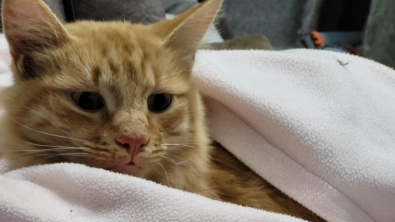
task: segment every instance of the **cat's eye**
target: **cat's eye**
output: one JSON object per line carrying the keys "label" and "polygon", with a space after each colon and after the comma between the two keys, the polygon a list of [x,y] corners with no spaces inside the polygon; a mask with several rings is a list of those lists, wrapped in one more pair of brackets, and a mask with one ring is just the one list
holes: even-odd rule
{"label": "cat's eye", "polygon": [[100,110],[103,106],[103,104],[101,96],[99,94],[90,92],[75,92],[71,94],[71,97],[72,99],[75,103],[77,105],[81,108],[86,111],[93,112]]}
{"label": "cat's eye", "polygon": [[161,94],[154,94],[149,96],[147,101],[148,105],[148,109],[153,112],[155,112],[157,113],[166,111],[170,106],[172,102],[173,98],[173,96],[169,94],[163,93]]}

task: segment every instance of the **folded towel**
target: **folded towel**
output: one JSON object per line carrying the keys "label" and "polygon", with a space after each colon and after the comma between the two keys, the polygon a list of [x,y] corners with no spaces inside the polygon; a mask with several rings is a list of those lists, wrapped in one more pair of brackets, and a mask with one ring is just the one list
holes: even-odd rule
{"label": "folded towel", "polygon": [[[290,196],[329,221],[381,221],[386,222],[395,221],[395,145],[395,104],[395,71],[374,62],[351,56],[329,52],[317,51],[294,50],[280,52],[250,51],[202,51],[198,53],[194,73],[196,85],[204,95],[213,137],[261,176]],[[302,221],[295,218],[225,203],[166,187],[141,179],[74,164],[56,164],[25,168],[0,175],[0,221],[222,221]],[[0,61],[1,85],[6,85],[12,82],[9,70],[3,69]],[[0,35],[0,60],[5,63],[9,62],[8,51],[4,50],[4,37]],[[7,170],[6,162],[0,161],[0,169]]]}
{"label": "folded towel", "polygon": [[324,218],[330,221],[370,221],[391,222],[395,220],[395,71],[372,61],[345,54],[312,50],[292,50],[279,52],[245,51],[203,51],[198,53],[195,69],[195,82],[200,91],[207,96],[208,113],[214,138],[256,172],[281,190]]}
{"label": "folded towel", "polygon": [[56,165],[37,166],[11,172],[0,176],[0,221],[8,222],[37,221],[48,222],[67,221],[86,222],[90,221],[94,222],[109,221],[119,222],[126,221],[227,221],[240,221],[303,222],[297,219],[286,216],[225,203],[182,191],[169,188],[141,179],[75,164],[54,164]]}

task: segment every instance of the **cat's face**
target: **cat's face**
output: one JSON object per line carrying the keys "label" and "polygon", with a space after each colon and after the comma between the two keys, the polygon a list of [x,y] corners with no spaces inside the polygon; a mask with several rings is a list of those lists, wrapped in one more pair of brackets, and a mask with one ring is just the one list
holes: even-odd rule
{"label": "cat's face", "polygon": [[[165,21],[151,26],[135,25],[124,22],[99,23],[95,22],[81,22],[63,26],[57,20],[39,0],[4,0],[4,27],[14,60],[13,70],[16,81],[14,85],[4,92],[3,101],[7,113],[10,141],[6,146],[13,146],[14,151],[7,152],[16,160],[29,164],[57,162],[74,162],[139,176],[143,176],[165,164],[175,164],[202,152],[201,147],[207,145],[200,99],[191,82],[191,70],[197,45],[222,2],[213,0],[203,6],[191,10],[173,21]],[[197,19],[203,14],[206,19]]]}
{"label": "cat's face", "polygon": [[[33,131],[23,127],[18,129],[23,140],[29,143],[71,147],[70,149],[58,150],[52,153],[55,161],[77,162],[104,168],[109,168],[133,162],[145,170],[151,162],[160,160],[167,149],[177,149],[177,146],[171,147],[165,144],[194,144],[191,119],[191,105],[197,103],[191,97],[192,87],[188,76],[177,61],[176,55],[160,45],[159,39],[147,38],[136,34],[145,32],[145,36],[151,34],[142,27],[133,27],[127,23],[94,23],[88,22],[74,24],[69,27],[69,33],[78,38],[67,43],[60,49],[48,52],[45,56],[28,65],[36,69],[29,72],[40,77],[21,81],[13,88],[9,106],[11,116],[17,121],[34,129],[75,139],[59,138]],[[107,33],[113,26],[117,28]],[[51,147],[35,147],[41,149]]]}

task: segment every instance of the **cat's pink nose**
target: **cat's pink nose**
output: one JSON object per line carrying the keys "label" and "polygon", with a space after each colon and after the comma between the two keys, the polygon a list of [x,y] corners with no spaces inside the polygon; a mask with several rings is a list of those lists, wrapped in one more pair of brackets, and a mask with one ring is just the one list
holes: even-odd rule
{"label": "cat's pink nose", "polygon": [[132,160],[141,150],[144,145],[146,145],[147,141],[146,137],[138,136],[139,137],[121,136],[117,141],[121,146],[127,148],[130,155],[132,156]]}

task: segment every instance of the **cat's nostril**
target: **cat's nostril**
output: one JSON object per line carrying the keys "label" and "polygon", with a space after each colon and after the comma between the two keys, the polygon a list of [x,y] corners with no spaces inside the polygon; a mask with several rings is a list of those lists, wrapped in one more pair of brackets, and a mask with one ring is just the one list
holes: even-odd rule
{"label": "cat's nostril", "polygon": [[119,145],[119,146],[123,148],[128,149],[130,148],[130,145],[127,143],[122,143],[118,141],[115,142]]}

